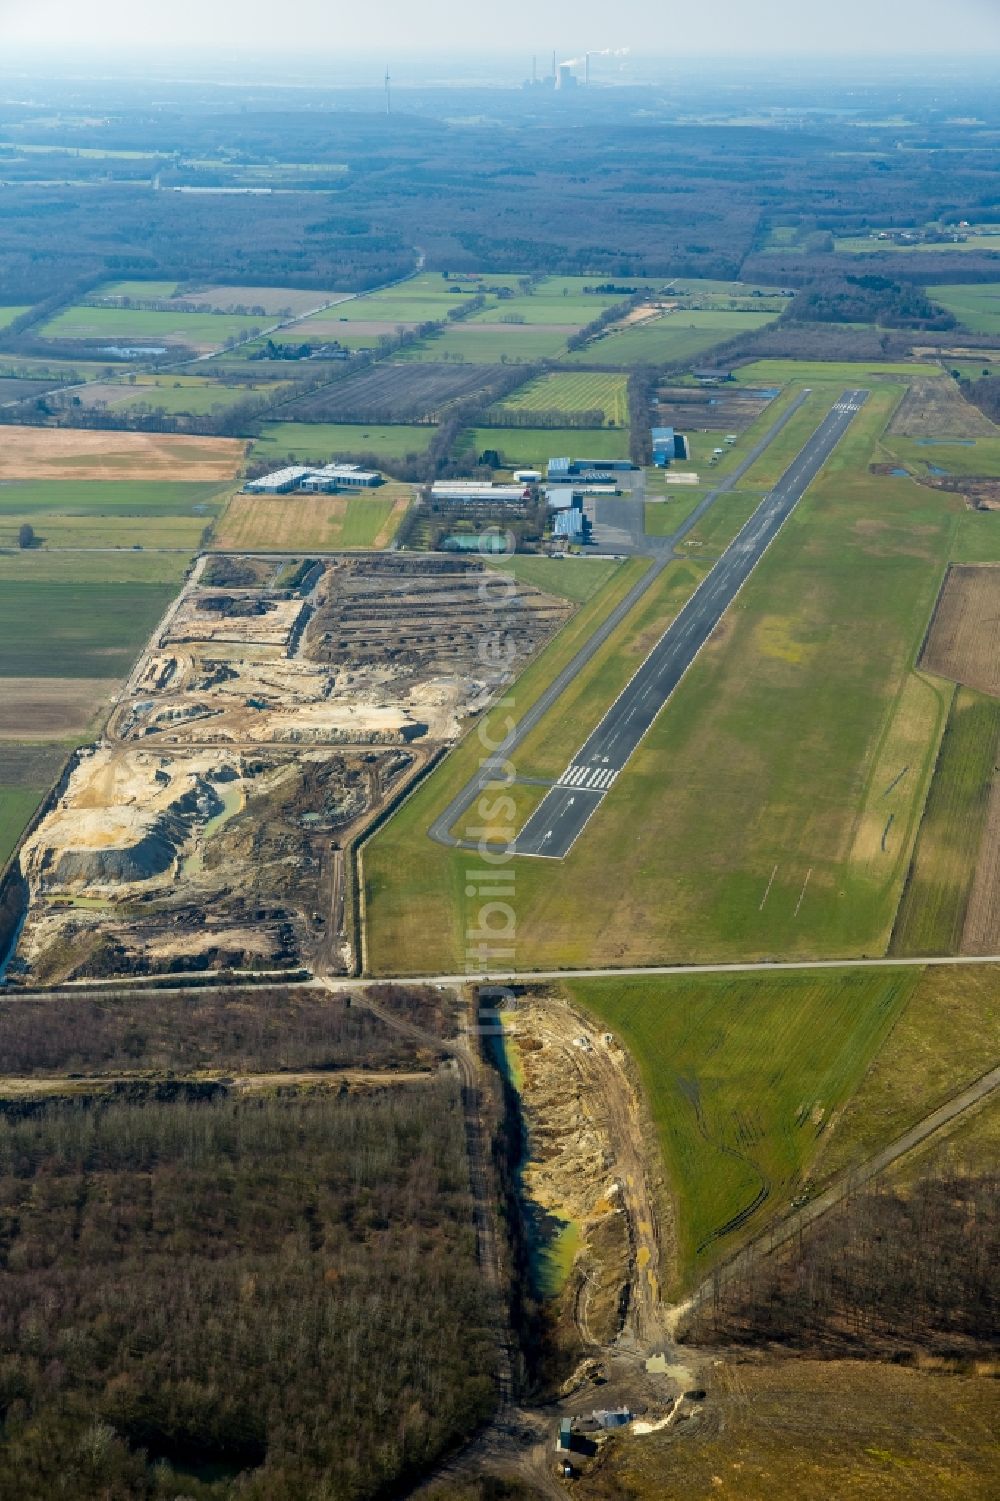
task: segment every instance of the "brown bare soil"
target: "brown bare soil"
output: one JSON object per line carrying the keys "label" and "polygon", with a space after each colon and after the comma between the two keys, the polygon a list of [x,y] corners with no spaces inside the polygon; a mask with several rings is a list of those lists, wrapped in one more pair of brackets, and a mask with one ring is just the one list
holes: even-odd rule
{"label": "brown bare soil", "polygon": [[302,325],[300,331],[307,335],[307,342],[313,338],[336,338],[342,335],[381,335],[394,333],[397,327],[416,327],[414,320],[341,320],[333,309],[328,315],[312,318]]}
{"label": "brown bare soil", "polygon": [[961,951],[967,954],[995,954],[1000,946],[1000,768],[995,768],[989,806],[980,844],[975,874],[962,938]]}
{"label": "brown bare soil", "polygon": [[964,399],[951,377],[915,380],[909,387],[890,424],[889,432],[897,435],[918,438],[931,434],[937,437],[972,438],[996,436],[996,427],[979,409]]}
{"label": "brown bare soil", "polygon": [[280,287],[258,287],[213,285],[196,292],[183,292],[174,300],[211,310],[218,309],[225,311],[238,306],[263,308],[268,316],[277,317],[287,312],[294,317],[300,317],[335,299],[346,300],[350,294],[327,291],[302,290]]}
{"label": "brown bare soil", "polygon": [[112,678],[79,679],[75,678],[5,678],[0,696],[0,740],[43,741],[85,733],[94,720],[100,707],[106,704],[119,682]]}
{"label": "brown bare soil", "polygon": [[949,569],[941,592],[920,663],[928,671],[961,683],[993,696],[1000,696],[1000,567],[959,565]]}
{"label": "brown bare soil", "polygon": [[88,479],[93,480],[158,480],[225,483],[236,476],[244,455],[246,445],[240,440],[140,433],[108,432],[6,426],[0,446],[0,480]]}

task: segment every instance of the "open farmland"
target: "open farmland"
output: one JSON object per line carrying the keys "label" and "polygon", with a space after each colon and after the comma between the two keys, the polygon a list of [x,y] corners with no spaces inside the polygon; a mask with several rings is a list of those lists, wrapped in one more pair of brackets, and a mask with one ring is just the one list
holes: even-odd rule
{"label": "open farmland", "polygon": [[874,1058],[857,1091],[828,1124],[814,1169],[815,1182],[824,1184],[864,1162],[978,1078],[994,1063],[1000,1048],[1000,997],[995,970],[986,965],[924,968],[880,1051]]}
{"label": "open farmland", "polygon": [[161,478],[172,483],[186,482],[222,485],[234,478],[242,462],[245,446],[240,440],[140,433],[106,432],[10,426],[3,429],[3,441],[0,445],[0,484],[14,480],[37,481],[41,480],[148,481]]}
{"label": "open farmland", "polygon": [[114,677],[6,677],[0,678],[0,740],[26,743],[82,737],[94,728],[102,710],[106,708],[120,680]]}
{"label": "open farmland", "polygon": [[709,1398],[704,1414],[686,1422],[681,1436],[675,1426],[630,1443],[613,1443],[598,1470],[573,1485],[583,1501],[700,1501],[713,1496],[726,1501],[814,1501],[819,1496],[847,1501],[906,1501],[932,1493],[938,1501],[989,1501],[994,1470],[994,1435],[1000,1412],[996,1383],[974,1375],[954,1375],[855,1360],[761,1359],[720,1354],[708,1378]]}
{"label": "open farmland", "polygon": [[89,305],[108,305],[129,297],[133,302],[171,300],[213,313],[244,314],[271,319],[298,317],[351,294],[270,286],[215,285],[193,289],[177,287],[170,283],[122,282],[99,288],[86,300]]}
{"label": "open farmland", "polygon": [[635,363],[670,364],[693,360],[713,347],[773,322],[776,315],[763,312],[740,312],[678,309],[649,320],[615,328],[588,342],[585,347],[567,356],[566,364],[595,364],[625,367]]}
{"label": "open farmland", "polygon": [[402,494],[386,494],[386,487],[368,496],[303,495],[290,497],[263,497],[241,494],[234,496],[215,530],[213,546],[225,550],[302,551],[327,551],[356,548],[384,548],[391,542],[411,501],[408,489]]}
{"label": "open farmland", "polygon": [[[955,316],[966,329],[973,333],[993,335],[1000,334],[1000,286],[992,283],[929,286],[926,294]],[[1000,248],[1000,238],[993,243],[993,248]]]}
{"label": "open farmland", "polygon": [[4,867],[43,795],[44,788],[12,787],[0,781],[0,871]]}
{"label": "open farmland", "polygon": [[944,378],[912,380],[889,428],[889,433],[919,439],[931,435],[937,438],[955,438],[960,439],[997,436],[997,428],[980,410],[964,398],[951,376]]}
{"label": "open farmland", "polygon": [[503,398],[491,412],[491,418],[502,423],[508,413],[555,412],[568,413],[604,411],[606,425],[621,427],[628,425],[627,379],[624,375],[584,372],[577,373],[551,372],[538,378],[519,390]]}
{"label": "open farmland", "polygon": [[146,375],[118,381],[96,382],[73,394],[87,409],[102,405],[119,411],[141,407],[164,411],[172,415],[208,415],[215,411],[224,411],[243,402],[275,398],[287,383],[277,382],[250,381],[245,384],[231,384],[211,379],[186,376],[150,376]]}
{"label": "open farmland", "polygon": [[627,459],[629,449],[628,430],[501,427],[480,427],[473,430],[470,453],[473,449],[476,456],[485,450],[497,449],[505,468],[515,468],[524,465],[543,468],[549,457],[564,455],[591,457],[598,460]]}
{"label": "open farmland", "polygon": [[39,337],[55,341],[107,341],[109,346],[127,346],[137,342],[153,340],[168,345],[174,344],[201,352],[212,352],[231,340],[245,339],[260,329],[268,320],[259,316],[178,311],[174,312],[85,305],[81,304],[58,313],[40,328]]}
{"label": "open farmland", "polygon": [[447,326],[400,352],[400,359],[435,362],[453,360],[487,364],[506,363],[533,363],[541,359],[561,357],[565,352],[567,335],[573,330],[506,324],[484,324],[470,321]]}
{"label": "open farmland", "polygon": [[29,310],[26,306],[17,306],[5,305],[0,307],[0,330],[6,328],[9,324]]}
{"label": "open farmland", "polygon": [[935,611],[932,626],[924,646],[921,665],[928,671],[976,689],[985,694],[1000,697],[1000,566],[951,566],[948,571]]}
{"label": "open farmland", "polygon": [[345,424],[291,422],[264,423],[253,447],[254,459],[289,458],[299,462],[329,462],[335,459],[355,455],[370,455],[378,459],[400,459],[411,453],[425,452],[436,430],[432,425],[381,425],[377,423]]}
{"label": "open farmland", "polygon": [[959,952],[963,946],[963,934],[1000,748],[1000,704],[964,688],[957,693],[945,731],[892,938],[891,952],[902,954],[939,954]]}
{"label": "open farmland", "polygon": [[0,678],[93,678],[125,677],[138,652],[176,591],[170,584],[111,584],[104,582],[47,582],[33,579],[4,577],[0,597]]}
{"label": "open farmland", "polygon": [[802,1187],[831,1116],[848,1101],[916,984],[917,976],[908,971],[869,973],[837,971],[827,974],[674,977],[567,981],[571,996],[617,1035],[634,1056],[644,1083],[674,1199],[672,1219],[678,1247],[675,1290],[691,1287],[753,1231],[781,1212]]}
{"label": "open farmland", "polygon": [[433,420],[439,417],[443,407],[458,399],[479,393],[490,386],[504,372],[501,366],[418,363],[386,363],[346,376],[323,389],[298,398],[282,407],[282,416],[287,420],[315,422],[398,423]]}

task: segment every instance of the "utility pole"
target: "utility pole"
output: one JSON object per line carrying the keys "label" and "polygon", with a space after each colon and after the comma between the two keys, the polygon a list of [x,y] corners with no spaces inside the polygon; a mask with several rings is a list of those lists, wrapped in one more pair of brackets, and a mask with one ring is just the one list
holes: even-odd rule
{"label": "utility pole", "polygon": [[389,67],[387,63],[386,68],[384,84],[385,88],[385,98],[386,112],[387,116],[391,114],[391,81]]}

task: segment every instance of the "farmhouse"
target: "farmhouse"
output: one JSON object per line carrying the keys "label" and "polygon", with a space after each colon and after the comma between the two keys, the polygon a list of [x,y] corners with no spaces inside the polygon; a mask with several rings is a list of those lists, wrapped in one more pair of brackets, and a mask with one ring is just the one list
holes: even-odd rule
{"label": "farmhouse", "polygon": [[246,482],[243,488],[245,493],[256,494],[321,493],[333,493],[374,488],[384,483],[382,476],[376,472],[364,470],[357,465],[332,463],[321,467],[290,466]]}

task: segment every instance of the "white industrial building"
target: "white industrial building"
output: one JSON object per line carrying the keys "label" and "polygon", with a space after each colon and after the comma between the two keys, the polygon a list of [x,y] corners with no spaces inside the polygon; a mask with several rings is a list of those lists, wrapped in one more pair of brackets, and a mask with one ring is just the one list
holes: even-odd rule
{"label": "white industrial building", "polygon": [[289,493],[299,488],[302,480],[313,472],[310,468],[298,466],[281,469],[247,482],[243,489],[248,493],[277,494]]}
{"label": "white industrial building", "polygon": [[496,484],[488,482],[466,481],[441,481],[433,484],[431,491],[431,499],[453,503],[472,502],[488,503],[521,502],[530,498],[530,492],[524,484]]}
{"label": "white industrial building", "polygon": [[361,469],[358,465],[332,463],[322,467],[290,466],[246,482],[243,488],[247,494],[330,493],[374,488],[383,483],[382,476],[376,472]]}

